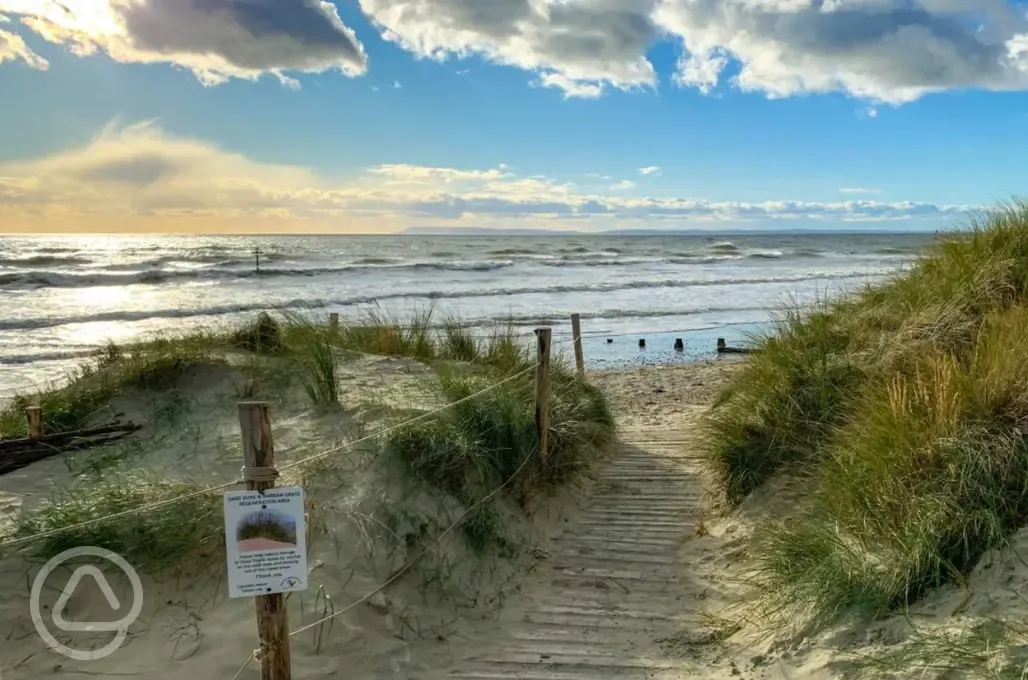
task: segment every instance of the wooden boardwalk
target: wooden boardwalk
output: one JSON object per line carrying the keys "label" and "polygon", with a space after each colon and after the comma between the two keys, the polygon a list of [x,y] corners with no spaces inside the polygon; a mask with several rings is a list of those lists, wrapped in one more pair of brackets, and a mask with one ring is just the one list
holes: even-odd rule
{"label": "wooden boardwalk", "polygon": [[468,642],[463,658],[454,669],[432,675],[433,680],[456,678],[471,680],[673,680],[696,676],[684,669],[682,661],[665,657],[660,641],[693,626],[698,605],[683,549],[694,534],[702,491],[694,442],[674,433],[654,429],[623,432],[612,458],[600,472],[596,490],[578,517],[554,540],[552,554],[526,580],[520,596],[501,615],[499,631]]}

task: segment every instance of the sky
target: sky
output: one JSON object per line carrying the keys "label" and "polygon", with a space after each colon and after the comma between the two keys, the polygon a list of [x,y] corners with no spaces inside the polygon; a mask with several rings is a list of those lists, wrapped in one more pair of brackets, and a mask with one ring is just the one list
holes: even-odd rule
{"label": "sky", "polygon": [[936,230],[966,223],[979,212],[1024,191],[1028,128],[1028,2],[991,0],[338,0],[0,0],[0,233],[88,232],[115,233],[189,232],[382,233],[413,227],[518,227],[596,231],[611,229],[757,229]]}

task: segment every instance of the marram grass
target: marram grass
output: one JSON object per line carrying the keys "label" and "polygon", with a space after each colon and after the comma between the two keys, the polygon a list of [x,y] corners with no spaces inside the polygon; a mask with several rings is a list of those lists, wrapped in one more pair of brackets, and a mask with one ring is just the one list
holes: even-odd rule
{"label": "marram grass", "polygon": [[916,263],[886,282],[835,301],[824,301],[810,312],[788,314],[764,339],[713,411],[708,431],[708,456],[727,499],[739,503],[775,475],[792,475],[796,492],[794,517],[762,528],[759,572],[777,606],[806,608],[820,622],[853,610],[877,614],[902,608],[942,584],[963,581],[985,551],[998,545],[1028,517],[1028,206],[1014,205],[983,218],[970,232],[943,237]]}

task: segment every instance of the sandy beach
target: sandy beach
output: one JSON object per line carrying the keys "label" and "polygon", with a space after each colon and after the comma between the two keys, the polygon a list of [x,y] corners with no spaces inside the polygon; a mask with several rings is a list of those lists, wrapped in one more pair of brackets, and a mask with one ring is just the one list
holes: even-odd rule
{"label": "sandy beach", "polygon": [[[293,629],[336,611],[346,613],[293,639],[293,677],[404,678],[441,678],[468,659],[506,645],[510,632],[553,586],[538,576],[547,573],[576,524],[588,520],[591,507],[611,493],[604,470],[616,470],[618,447],[595,465],[594,480],[563,492],[539,506],[523,532],[517,558],[473,558],[455,541],[443,541],[434,557],[380,592],[375,587],[404,563],[408,553],[371,540],[355,518],[372,512],[368,494],[355,500],[352,490],[380,486],[387,480],[370,477],[322,498],[317,524],[324,537],[311,541],[311,589],[288,600]],[[618,607],[644,607],[677,614],[642,630],[630,628],[603,644],[624,645],[655,664],[654,678],[791,678],[815,680],[845,676],[858,656],[907,639],[909,624],[891,619],[806,637],[803,632],[771,628],[752,617],[753,591],[748,582],[748,546],[752,530],[779,502],[772,487],[729,514],[711,491],[701,459],[702,421],[716,396],[742,364],[736,360],[591,373],[588,378],[611,399],[623,441],[674,441],[666,453],[679,467],[675,487],[697,500],[683,517],[685,524],[669,555],[671,573],[690,577],[653,592],[626,593],[614,597],[609,621],[619,621]],[[227,598],[217,557],[208,570],[170,581],[160,574],[143,574],[146,599],[140,619],[129,627],[129,642],[110,657],[93,661],[74,661],[58,656],[44,646],[28,615],[28,582],[33,570],[8,550],[0,562],[0,627],[9,643],[0,648],[0,668],[5,679],[136,675],[185,680],[231,679],[246,664],[239,678],[258,677],[254,662],[246,663],[256,643],[252,603]],[[1005,553],[989,560],[967,589],[948,588],[920,604],[915,612],[928,625],[946,629],[967,612],[1005,615],[1024,606],[1014,595],[996,599],[1002,587],[1023,575],[1024,566]],[[0,492],[7,516],[36,504],[72,480],[64,463],[51,459],[0,478]],[[420,370],[413,361],[370,357],[350,366],[342,381],[413,393],[402,385]],[[296,449],[306,431],[339,427],[283,400],[276,415],[276,438],[284,451]],[[76,619],[117,619],[99,592],[87,588],[71,597],[66,610]],[[230,376],[211,373],[191,377],[211,402],[231,386]],[[197,450],[192,460],[228,472],[235,456]],[[231,433],[233,410],[216,408],[204,426]],[[61,589],[61,578],[47,584],[44,609],[52,607]],[[168,455],[183,443],[180,439],[153,460],[169,465]],[[436,581],[441,567],[450,572],[444,588]],[[67,634],[62,640],[82,644],[81,635]],[[664,532],[648,543],[664,545]],[[95,634],[94,644],[104,644],[104,634]],[[609,677],[636,677],[627,671]],[[123,586],[118,597],[131,595]]]}

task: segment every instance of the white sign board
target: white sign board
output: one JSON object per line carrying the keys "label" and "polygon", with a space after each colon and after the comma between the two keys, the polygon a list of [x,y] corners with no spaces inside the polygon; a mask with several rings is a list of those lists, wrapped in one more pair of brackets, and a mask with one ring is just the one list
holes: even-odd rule
{"label": "white sign board", "polygon": [[305,590],[307,586],[307,562],[303,489],[298,487],[268,489],[264,492],[248,491],[229,492],[224,495],[225,525],[229,594],[235,598]]}

